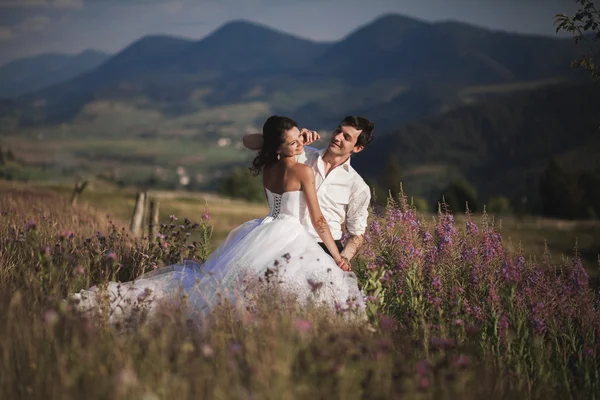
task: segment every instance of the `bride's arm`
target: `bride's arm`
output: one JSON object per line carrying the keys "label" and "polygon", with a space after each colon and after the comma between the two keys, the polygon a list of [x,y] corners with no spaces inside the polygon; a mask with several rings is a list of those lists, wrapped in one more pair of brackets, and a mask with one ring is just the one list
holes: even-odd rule
{"label": "bride's arm", "polygon": [[[247,148],[251,150],[257,151],[261,149],[263,141],[262,133],[251,133],[243,136],[242,141],[243,145]],[[309,145],[316,141],[320,140],[320,136],[318,132],[310,130],[303,128],[301,131],[305,147]]]}
{"label": "bride's arm", "polygon": [[342,259],[339,251],[334,240],[327,222],[320,208],[316,192],[314,174],[311,168],[301,164],[296,165],[296,172],[301,182],[302,188],[306,197],[308,209],[312,224],[321,239],[338,265],[345,270],[349,268]]}

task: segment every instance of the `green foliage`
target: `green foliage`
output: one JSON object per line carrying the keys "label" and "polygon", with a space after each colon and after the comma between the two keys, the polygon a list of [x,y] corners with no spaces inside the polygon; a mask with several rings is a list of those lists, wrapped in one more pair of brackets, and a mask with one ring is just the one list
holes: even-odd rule
{"label": "green foliage", "polygon": [[[412,169],[417,166],[432,165],[456,169],[476,186],[480,197],[487,198],[500,193],[510,198],[518,194],[533,198],[538,193],[537,182],[550,157],[566,154],[573,154],[569,167],[576,171],[585,169],[590,156],[595,157],[600,155],[598,144],[598,105],[600,101],[600,91],[593,85],[561,85],[489,99],[470,106],[459,107],[429,120],[407,125],[378,138],[356,159],[355,167],[366,178],[377,179],[385,169],[388,154],[393,154],[402,161],[406,169]],[[419,193],[411,190],[412,194],[423,196],[430,192],[430,187],[421,187]],[[583,152],[587,157],[576,157]]]}
{"label": "green foliage", "polygon": [[553,157],[549,163],[540,180],[539,189],[539,193],[542,203],[542,213],[546,216],[560,218],[572,218],[577,216],[579,212],[576,190],[577,190],[576,182],[567,174],[562,169]]}
{"label": "green foliage", "polygon": [[430,209],[429,208],[427,200],[422,197],[411,197],[411,204],[417,211],[422,212],[426,212]]}
{"label": "green foliage", "polygon": [[510,201],[507,197],[503,196],[493,196],[488,202],[486,206],[486,211],[491,213],[502,214],[508,214],[511,210]]}
{"label": "green foliage", "polygon": [[16,159],[12,150],[9,148],[6,153],[6,160],[11,161],[15,161]]}
{"label": "green foliage", "polygon": [[219,191],[223,195],[235,198],[239,198],[254,202],[260,202],[265,200],[265,195],[262,183],[260,177],[254,177],[247,168],[235,167],[223,181]]}
{"label": "green foliage", "polygon": [[579,176],[578,185],[582,192],[582,201],[581,208],[587,213],[589,217],[596,218],[600,218],[600,169],[593,171],[586,171]]}
{"label": "green foliage", "polygon": [[444,204],[450,210],[455,213],[459,212],[463,213],[467,211],[467,206],[470,211],[478,211],[477,194],[476,189],[466,179],[462,179],[453,182],[443,190],[437,203]]}
{"label": "green foliage", "polygon": [[387,158],[387,162],[384,169],[377,179],[369,179],[365,182],[372,188],[375,203],[381,206],[385,206],[390,196],[396,201],[400,199],[402,188],[402,181],[403,173],[402,168],[397,158],[393,154],[389,154]]}
{"label": "green foliage", "polygon": [[570,65],[575,68],[581,68],[588,71],[595,80],[600,81],[600,61],[598,51],[598,45],[594,42],[600,39],[600,12],[591,0],[575,0],[581,7],[574,16],[570,17],[563,13],[555,15],[556,32],[563,30],[572,33],[575,43],[584,42],[587,44],[587,51],[582,58],[574,60]]}
{"label": "green foliage", "polygon": [[388,157],[386,167],[382,174],[379,182],[382,189],[387,193],[391,193],[394,199],[397,200],[399,199],[401,187],[402,177],[402,169],[398,160],[393,154],[389,154]]}
{"label": "green foliage", "polygon": [[48,173],[38,167],[26,165],[15,161],[11,158],[4,156],[4,163],[0,162],[0,179],[3,179],[11,181],[23,181],[23,182],[47,179],[49,175]]}

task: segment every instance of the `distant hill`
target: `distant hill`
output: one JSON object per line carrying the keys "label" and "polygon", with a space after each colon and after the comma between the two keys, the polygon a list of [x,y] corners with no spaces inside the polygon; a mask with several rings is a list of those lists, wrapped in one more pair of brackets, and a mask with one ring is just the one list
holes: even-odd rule
{"label": "distant hill", "polygon": [[[66,120],[73,117],[90,99],[117,99],[144,96],[173,110],[169,102],[184,102],[194,90],[207,88],[214,93],[214,103],[236,102],[240,100],[239,87],[243,90],[256,78],[289,74],[293,76],[293,71],[320,55],[328,45],[309,41],[246,21],[235,21],[225,25],[200,41],[196,41],[162,35],[147,36],[135,42],[114,56],[97,69],[72,80],[24,97],[23,101],[30,104],[43,102],[46,106],[40,111],[42,118],[55,122]],[[233,89],[234,100],[228,93]],[[186,110],[185,104],[179,104],[181,109]]]}
{"label": "distant hill", "polygon": [[[483,101],[474,105],[457,108],[442,115],[398,128],[386,135],[380,134],[367,150],[356,157],[352,164],[367,178],[375,178],[383,172],[390,157],[396,160],[410,176],[412,171],[424,171],[425,175],[436,169],[443,175],[449,171],[457,171],[474,184],[483,198],[494,195],[504,194],[514,196],[525,194],[536,197],[539,177],[551,158],[556,157],[563,162],[565,169],[574,171],[588,169],[600,161],[600,84],[579,84],[575,85],[558,85]],[[440,186],[419,187],[417,194],[405,185],[405,189],[412,194],[425,195],[431,199],[439,194]],[[408,179],[414,181],[418,176],[413,175]]]}
{"label": "distant hill", "polygon": [[429,23],[398,15],[392,14],[381,17],[357,30],[330,48],[318,61],[315,70],[327,75],[340,76],[350,84],[364,83],[384,79],[393,79],[403,82],[430,82],[448,84],[476,84],[494,82],[507,82],[542,79],[568,74],[570,62],[578,50],[570,39],[556,39],[548,37],[493,31],[463,23],[451,22]]}
{"label": "distant hill", "polygon": [[0,66],[0,98],[15,98],[30,92],[39,90],[45,87],[69,80],[85,72],[91,71],[111,56],[108,54],[92,50],[87,50],[77,54],[49,53],[15,60]]}

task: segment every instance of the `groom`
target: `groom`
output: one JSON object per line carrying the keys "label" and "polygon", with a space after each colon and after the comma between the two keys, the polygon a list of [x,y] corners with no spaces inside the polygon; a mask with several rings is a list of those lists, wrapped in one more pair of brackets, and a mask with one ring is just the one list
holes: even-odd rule
{"label": "groom", "polygon": [[[304,139],[305,146],[302,153],[298,155],[298,162],[311,166],[314,172],[317,195],[322,212],[327,220],[333,237],[346,264],[350,267],[350,262],[364,242],[364,234],[367,226],[368,210],[371,196],[369,187],[355,170],[350,166],[350,159],[352,155],[361,152],[373,139],[374,123],[366,118],[355,116],[346,116],[333,132],[328,146],[321,150],[306,146],[321,138],[317,132],[306,129],[302,129],[301,133]],[[243,139],[244,146],[252,150],[260,150],[262,143],[262,134],[246,134]],[[329,252],[312,225],[307,216],[302,224],[328,254]],[[350,236],[345,247],[341,244],[342,230],[342,225],[344,221]]]}

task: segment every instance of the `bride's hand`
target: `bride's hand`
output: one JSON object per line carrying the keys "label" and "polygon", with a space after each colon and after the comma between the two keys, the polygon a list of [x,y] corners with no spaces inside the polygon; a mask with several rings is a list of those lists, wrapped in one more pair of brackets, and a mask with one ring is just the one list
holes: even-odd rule
{"label": "bride's hand", "polygon": [[340,259],[336,261],[336,263],[342,270],[348,272],[352,271],[350,264],[343,258]]}

